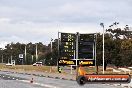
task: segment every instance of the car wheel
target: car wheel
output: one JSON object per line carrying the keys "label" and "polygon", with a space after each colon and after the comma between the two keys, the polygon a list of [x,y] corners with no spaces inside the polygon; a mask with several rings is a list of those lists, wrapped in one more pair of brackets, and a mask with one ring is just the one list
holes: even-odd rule
{"label": "car wheel", "polygon": [[76,81],[78,81],[76,82],[80,85],[84,85],[86,82],[87,81],[85,77],[83,76],[78,76]]}

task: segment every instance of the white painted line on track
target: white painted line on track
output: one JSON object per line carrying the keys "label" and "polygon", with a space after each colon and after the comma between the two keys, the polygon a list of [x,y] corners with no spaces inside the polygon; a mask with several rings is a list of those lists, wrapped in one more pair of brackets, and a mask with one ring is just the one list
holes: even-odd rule
{"label": "white painted line on track", "polygon": [[50,85],[39,83],[34,83],[34,84],[46,87],[51,88],[59,88],[51,85]]}
{"label": "white painted line on track", "polygon": [[[52,88],[59,88],[61,87],[56,87],[51,85],[45,84],[34,82],[30,84],[33,84],[45,87]],[[30,83],[30,81],[26,80],[18,80],[20,81],[28,83]]]}

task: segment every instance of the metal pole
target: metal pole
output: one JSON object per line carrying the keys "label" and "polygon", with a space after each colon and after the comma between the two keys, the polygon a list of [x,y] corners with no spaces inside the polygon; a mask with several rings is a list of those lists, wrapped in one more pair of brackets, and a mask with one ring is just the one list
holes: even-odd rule
{"label": "metal pole", "polygon": [[51,37],[51,61],[52,59],[52,43],[53,39]]}
{"label": "metal pole", "polygon": [[53,39],[51,37],[51,54],[52,52],[52,41]]}
{"label": "metal pole", "polygon": [[77,64],[78,54],[78,41],[79,37],[78,39],[79,36],[79,32],[77,32],[76,35],[76,66],[77,68]]}
{"label": "metal pole", "polygon": [[11,65],[12,63],[12,46],[11,48]]}
{"label": "metal pole", "polygon": [[97,40],[97,34],[96,32],[95,41],[95,66],[97,66],[96,59],[96,54],[97,56],[96,52],[97,54],[96,50],[96,46],[97,42],[96,44]]}
{"label": "metal pole", "polygon": [[104,25],[103,27],[103,75],[104,73]]}
{"label": "metal pole", "polygon": [[[52,60],[52,43],[53,39],[51,37],[51,62]],[[52,69],[51,63],[50,61],[50,73]]]}
{"label": "metal pole", "polygon": [[71,67],[71,72],[70,72],[72,75],[72,64]]}
{"label": "metal pole", "polygon": [[25,64],[26,62],[26,43],[25,45]]}
{"label": "metal pole", "polygon": [[38,60],[38,56],[37,47],[37,42],[36,44],[36,62]]}
{"label": "metal pole", "polygon": [[78,44],[79,36],[79,32],[77,32],[76,35],[76,54],[75,52],[76,56],[76,79],[78,76],[78,68],[77,64],[78,54]]}
{"label": "metal pole", "polygon": [[96,47],[97,41],[97,34],[96,32],[95,39],[95,67],[97,75],[98,73],[98,69],[96,57],[97,56],[96,52],[97,53]]}
{"label": "metal pole", "polygon": [[93,59],[95,59],[95,45],[93,41]]}
{"label": "metal pole", "polygon": [[104,24],[102,23],[99,24],[102,26],[103,30],[103,57],[102,55],[103,59],[103,75],[104,73]]}
{"label": "metal pole", "polygon": [[103,27],[103,75],[104,73],[104,24],[103,23],[99,24]]}
{"label": "metal pole", "polygon": [[33,64],[33,55],[31,55],[32,61]]}
{"label": "metal pole", "polygon": [[57,64],[57,71],[58,69],[58,65],[59,53],[59,43],[60,45],[59,40],[59,30],[58,33],[58,53]]}

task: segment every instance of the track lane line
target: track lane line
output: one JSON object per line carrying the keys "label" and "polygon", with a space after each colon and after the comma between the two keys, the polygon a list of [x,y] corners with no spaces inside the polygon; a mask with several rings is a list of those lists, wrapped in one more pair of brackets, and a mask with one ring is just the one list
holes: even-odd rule
{"label": "track lane line", "polygon": [[[57,87],[50,85],[41,83],[34,82],[30,84],[33,84],[45,87],[52,88],[59,88],[61,87]],[[26,80],[19,80],[19,81],[27,83],[30,83],[30,81]]]}

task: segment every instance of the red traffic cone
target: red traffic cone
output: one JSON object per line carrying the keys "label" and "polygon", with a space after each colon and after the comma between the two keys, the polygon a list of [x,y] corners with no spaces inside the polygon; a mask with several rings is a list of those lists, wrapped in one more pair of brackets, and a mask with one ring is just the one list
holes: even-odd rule
{"label": "red traffic cone", "polygon": [[33,77],[30,82],[31,83],[33,83]]}

